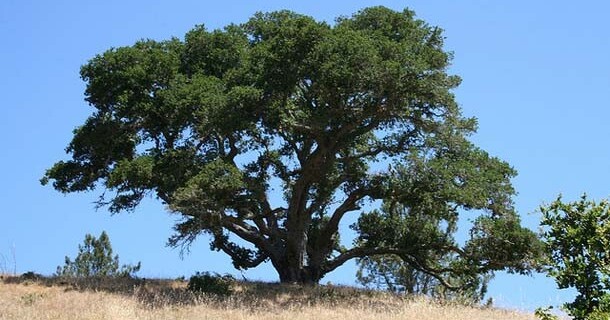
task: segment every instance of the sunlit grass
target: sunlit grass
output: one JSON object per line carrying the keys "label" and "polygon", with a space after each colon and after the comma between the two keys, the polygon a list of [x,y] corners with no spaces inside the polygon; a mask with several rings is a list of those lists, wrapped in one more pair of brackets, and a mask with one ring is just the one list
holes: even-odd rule
{"label": "sunlit grass", "polygon": [[182,319],[225,319],[229,320],[268,319],[285,319],[289,320],[312,319],[356,319],[360,320],[413,319],[473,320],[486,319],[534,319],[533,315],[514,311],[489,308],[468,307],[450,303],[442,303],[423,298],[404,298],[381,292],[367,291],[352,288],[321,286],[304,289],[298,286],[257,283],[238,283],[232,296],[224,298],[194,294],[186,290],[186,283],[181,281],[159,280],[136,281],[127,279],[111,281],[85,282],[71,282],[43,279],[26,280],[7,277],[0,284],[0,319]]}

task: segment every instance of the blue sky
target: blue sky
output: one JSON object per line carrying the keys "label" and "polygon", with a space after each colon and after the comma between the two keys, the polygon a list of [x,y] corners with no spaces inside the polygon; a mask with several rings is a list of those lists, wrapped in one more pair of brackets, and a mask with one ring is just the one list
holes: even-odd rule
{"label": "blue sky", "polygon": [[[191,254],[180,259],[179,251],[164,247],[175,219],[157,202],[148,199],[135,213],[111,216],[103,209],[96,212],[92,203],[100,193],[62,195],[38,182],[47,167],[66,157],[64,150],[75,128],[93,111],[83,100],[84,83],[78,78],[79,67],[95,55],[113,47],[129,45],[142,38],[161,40],[174,36],[181,37],[198,23],[212,28],[246,21],[254,12],[289,9],[329,22],[339,15],[349,15],[366,6],[384,5],[397,10],[409,7],[421,18],[445,29],[446,49],[456,53],[451,72],[463,77],[463,83],[455,92],[465,115],[478,117],[480,126],[473,140],[484,149],[513,165],[520,174],[513,181],[518,193],[515,203],[527,226],[537,229],[539,216],[534,213],[540,204],[551,201],[561,192],[570,201],[586,191],[592,198],[599,199],[610,196],[610,149],[606,140],[610,136],[608,96],[610,92],[610,21],[607,17],[610,4],[603,0],[565,1],[418,0],[408,1],[235,1],[75,1],[62,0],[50,1],[2,0],[0,4],[0,102],[2,113],[0,120],[0,204],[0,271],[30,271],[51,274],[67,255],[74,256],[86,233],[108,232],[115,250],[124,262],[142,262],[141,276],[164,277],[188,276],[196,271],[234,272],[229,261],[223,254],[209,252],[206,239],[202,239],[193,246]],[[541,275],[531,278],[519,276],[498,275],[491,285],[489,294],[498,305],[523,309],[558,303],[572,298],[572,293],[557,290],[553,282]],[[354,264],[348,264],[322,280],[353,285]],[[268,266],[244,273],[248,279],[276,280],[276,273]]]}

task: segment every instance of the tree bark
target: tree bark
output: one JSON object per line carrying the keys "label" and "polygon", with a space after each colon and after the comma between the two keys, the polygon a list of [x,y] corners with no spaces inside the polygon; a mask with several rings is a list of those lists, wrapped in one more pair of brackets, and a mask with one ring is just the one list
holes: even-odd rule
{"label": "tree bark", "polygon": [[317,284],[321,278],[321,270],[308,267],[309,266],[296,267],[293,265],[285,264],[278,266],[274,266],[279,276],[281,283],[300,284],[310,285]]}

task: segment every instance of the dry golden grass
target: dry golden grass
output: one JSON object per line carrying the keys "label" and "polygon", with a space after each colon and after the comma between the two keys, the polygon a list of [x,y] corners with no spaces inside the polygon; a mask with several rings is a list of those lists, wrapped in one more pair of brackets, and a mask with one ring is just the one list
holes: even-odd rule
{"label": "dry golden grass", "polygon": [[207,319],[246,320],[255,319],[290,320],[313,319],[352,319],[365,320],[406,319],[480,320],[485,319],[534,319],[533,315],[504,310],[466,307],[452,304],[439,304],[423,298],[407,300],[387,294],[336,287],[320,287],[304,290],[298,287],[263,284],[240,284],[233,296],[222,299],[195,295],[186,291],[183,282],[155,280],[143,283],[109,284],[100,285],[68,284],[42,280],[24,280],[6,279],[0,282],[0,320],[72,319],[110,320],[169,319]]}

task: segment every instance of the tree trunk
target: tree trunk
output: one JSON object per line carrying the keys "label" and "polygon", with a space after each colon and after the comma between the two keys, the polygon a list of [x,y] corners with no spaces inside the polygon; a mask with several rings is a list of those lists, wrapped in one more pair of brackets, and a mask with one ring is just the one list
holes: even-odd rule
{"label": "tree trunk", "polygon": [[333,162],[327,160],[329,152],[321,146],[320,144],[307,160],[307,163],[302,165],[302,176],[298,179],[293,188],[292,196],[289,202],[288,213],[286,224],[287,234],[282,261],[273,264],[279,275],[281,284],[282,283],[317,284],[323,275],[320,268],[321,263],[317,259],[312,267],[311,260],[308,267],[304,264],[312,257],[307,257],[308,231],[311,220],[311,213],[307,209],[308,193],[312,184],[329,169]]}
{"label": "tree trunk", "polygon": [[278,262],[272,261],[274,267],[278,273],[281,283],[304,284],[317,284],[323,275],[322,271],[318,263],[316,266],[312,265],[305,265],[305,261],[304,257],[305,253],[305,249],[303,246],[302,250],[291,250],[287,249],[283,260]]}
{"label": "tree trunk", "polygon": [[[308,276],[309,272],[306,272],[305,265],[306,243],[306,236],[302,235],[298,236],[294,234],[287,239],[285,250],[282,261],[275,267],[279,274],[281,283],[298,283],[303,284],[308,283],[312,283],[313,279]],[[305,232],[299,232],[300,234]]]}
{"label": "tree trunk", "polygon": [[321,278],[319,275],[321,274],[320,270],[314,270],[306,266],[305,267],[297,268],[289,266],[283,266],[276,269],[279,275],[280,281],[281,283],[300,284],[310,285],[317,284]]}

